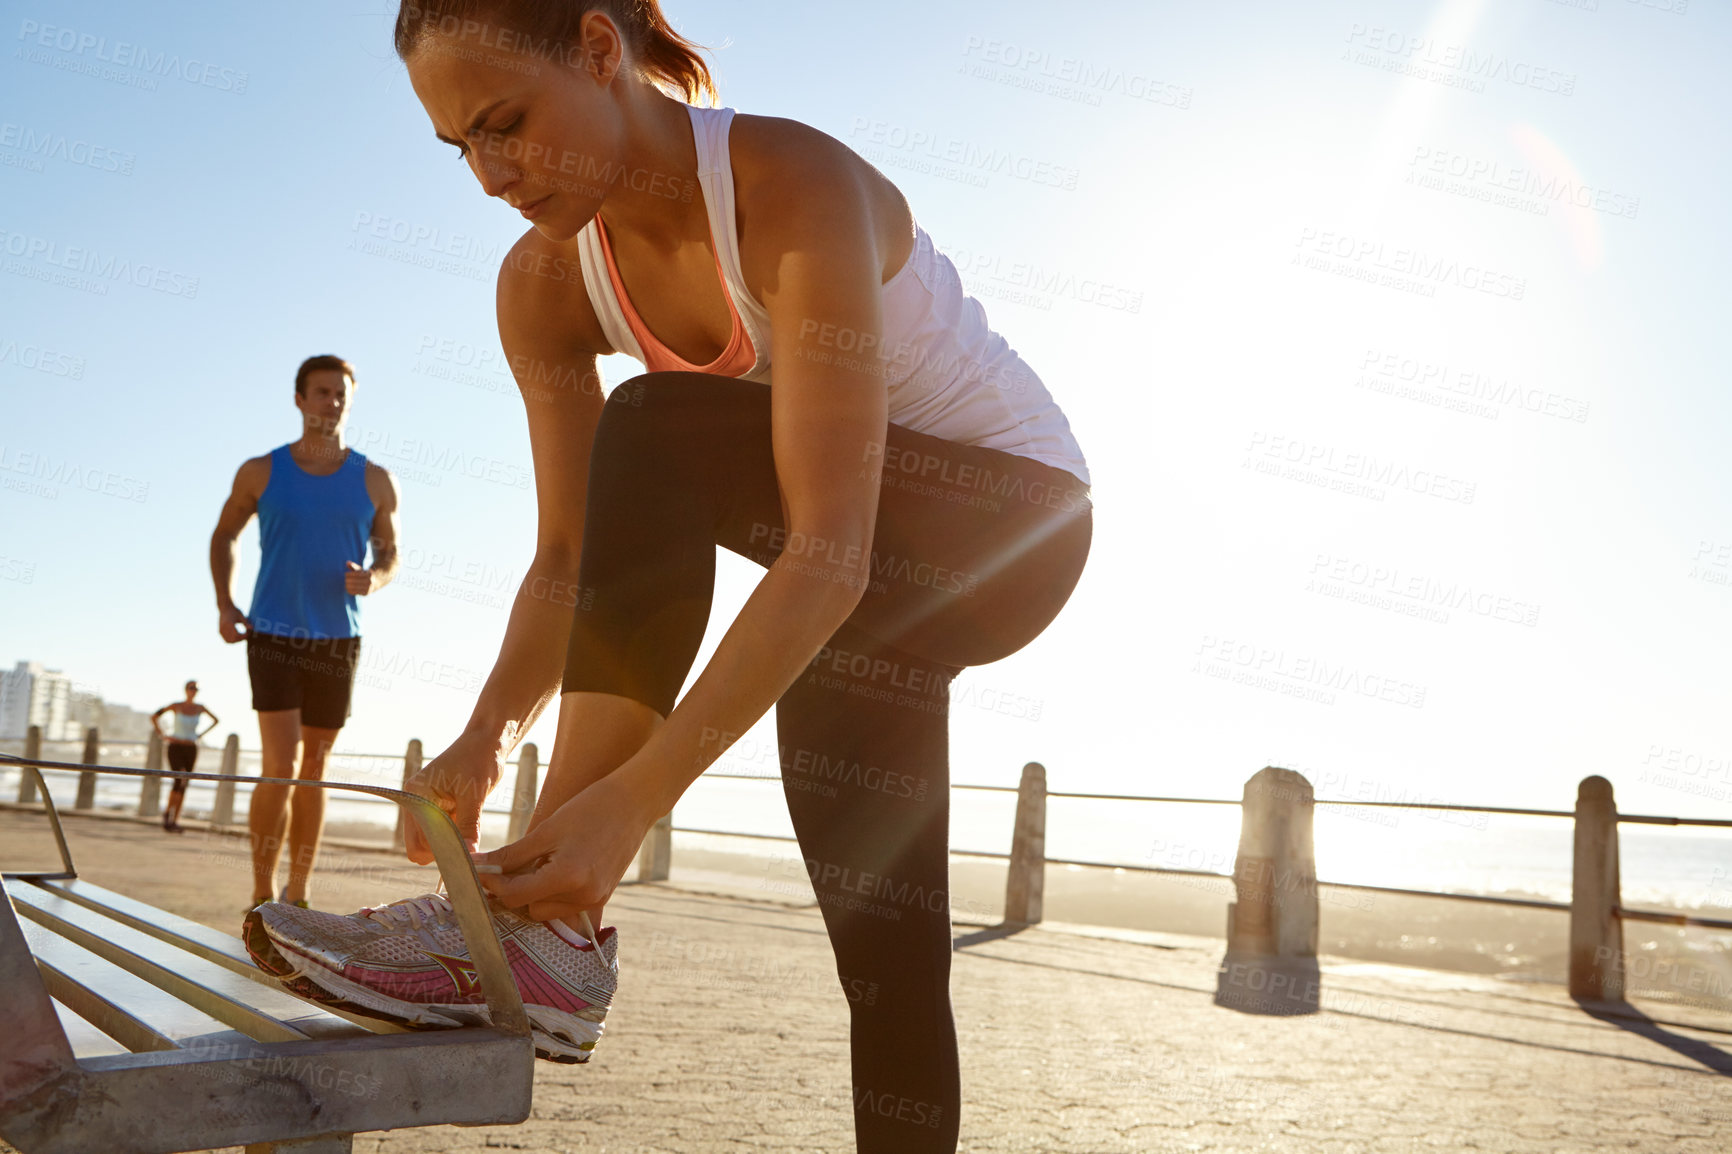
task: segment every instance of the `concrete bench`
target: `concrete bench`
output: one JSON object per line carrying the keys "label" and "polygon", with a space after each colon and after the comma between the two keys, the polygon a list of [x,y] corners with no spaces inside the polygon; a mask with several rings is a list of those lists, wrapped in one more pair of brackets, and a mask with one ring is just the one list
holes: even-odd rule
{"label": "concrete bench", "polygon": [[[318,1006],[290,995],[252,963],[241,940],[78,879],[51,796],[35,765],[5,758],[36,779],[60,854],[62,868],[5,874],[0,916],[0,1136],[26,1154],[165,1154],[241,1145],[251,1154],[334,1154],[351,1151],[353,1133],[443,1124],[517,1123],[530,1113],[534,1058],[529,1025],[466,852],[445,813],[419,796],[373,787],[295,781],[296,787],[352,790],[389,798],[404,807],[426,833],[477,967],[492,1025],[420,1032]],[[136,776],[144,771],[102,770]]]}

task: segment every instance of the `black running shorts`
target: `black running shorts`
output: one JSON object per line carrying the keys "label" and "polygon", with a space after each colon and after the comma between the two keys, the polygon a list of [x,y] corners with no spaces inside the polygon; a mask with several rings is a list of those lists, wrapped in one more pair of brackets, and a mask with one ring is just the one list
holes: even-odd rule
{"label": "black running shorts", "polygon": [[165,748],[167,763],[174,776],[171,789],[176,793],[184,792],[187,780],[186,775],[193,772],[200,747],[192,742],[172,741],[167,743]]}
{"label": "black running shorts", "polygon": [[340,730],[349,716],[353,683],[360,650],[360,638],[324,639],[292,638],[278,635],[254,633],[246,641],[254,710],[265,712],[299,709],[302,725]]}

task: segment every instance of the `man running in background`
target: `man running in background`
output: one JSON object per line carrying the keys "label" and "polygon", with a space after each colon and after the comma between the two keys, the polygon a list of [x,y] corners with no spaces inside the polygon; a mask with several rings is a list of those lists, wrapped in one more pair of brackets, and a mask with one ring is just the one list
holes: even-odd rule
{"label": "man running in background", "polygon": [[[252,837],[253,906],[271,900],[286,827],[290,858],[289,880],[279,899],[304,906],[324,820],[324,790],[264,784],[275,777],[320,780],[329,752],[349,714],[351,693],[360,646],[358,599],[389,584],[397,569],[397,490],[388,471],[345,446],[343,430],[356,383],[351,365],[339,357],[324,354],[304,361],[295,377],[295,404],[303,416],[301,438],[241,465],[212,537],[210,559],[224,641],[247,643],[248,667],[261,734],[262,778],[252,795],[248,822]],[[262,557],[249,613],[239,611],[231,591],[237,537],[256,512],[259,518]]]}
{"label": "man running in background", "polygon": [[[163,830],[173,833],[183,832],[178,823],[183,804],[189,774],[194,771],[201,739],[219,724],[217,716],[196,699],[198,688],[196,681],[189,680],[184,686],[185,700],[164,706],[152,714],[152,726],[164,741],[168,765],[174,776],[169,799],[163,814]],[[174,713],[173,734],[163,734],[159,719],[166,713]],[[209,726],[200,731],[201,720],[207,715],[210,720]]]}

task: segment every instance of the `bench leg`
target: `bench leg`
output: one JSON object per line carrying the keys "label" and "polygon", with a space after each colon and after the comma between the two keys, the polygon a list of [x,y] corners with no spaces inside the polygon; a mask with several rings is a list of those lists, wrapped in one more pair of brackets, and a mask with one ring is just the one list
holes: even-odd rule
{"label": "bench leg", "polygon": [[352,1134],[331,1134],[305,1139],[268,1143],[251,1144],[245,1147],[245,1154],[352,1154]]}

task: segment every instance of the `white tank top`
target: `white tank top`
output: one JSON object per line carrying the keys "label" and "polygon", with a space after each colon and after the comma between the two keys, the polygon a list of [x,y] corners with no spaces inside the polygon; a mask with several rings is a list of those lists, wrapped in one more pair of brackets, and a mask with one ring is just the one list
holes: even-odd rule
{"label": "white tank top", "polygon": [[[1038,376],[989,325],[982,304],[964,292],[953,262],[937,249],[924,229],[916,225],[915,245],[906,263],[882,288],[883,331],[880,347],[865,355],[877,358],[888,386],[889,420],[899,426],[962,444],[992,448],[1057,467],[1088,483],[1087,465],[1065,417]],[[735,110],[689,107],[695,140],[700,184],[722,275],[755,352],[755,363],[741,378],[770,383],[770,315],[744,284],[736,226],[735,196],[728,137]],[[603,331],[614,349],[644,363],[646,358],[625,317],[609,277],[597,217],[578,234],[580,261],[588,296]],[[841,360],[861,358],[856,342],[839,333],[825,345]]]}
{"label": "white tank top", "polygon": [[174,714],[173,736],[175,740],[191,741],[196,740],[203,714],[182,712],[177,710]]}

